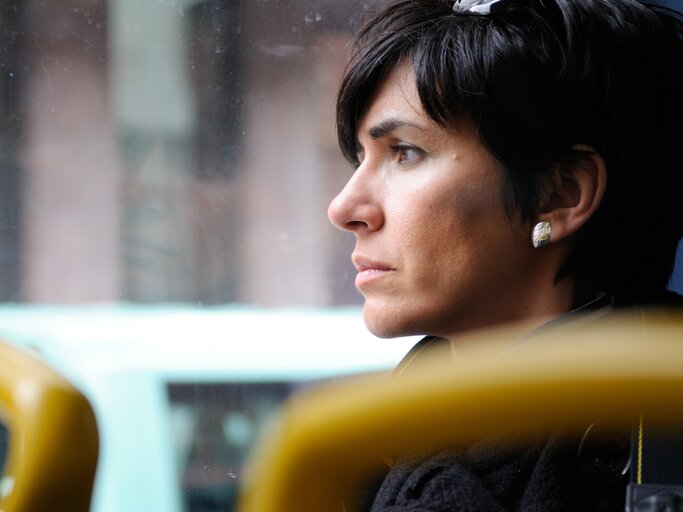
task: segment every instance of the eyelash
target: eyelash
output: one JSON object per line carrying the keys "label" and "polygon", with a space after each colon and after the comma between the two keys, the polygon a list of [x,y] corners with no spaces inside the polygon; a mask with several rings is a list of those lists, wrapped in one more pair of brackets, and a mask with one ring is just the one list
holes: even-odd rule
{"label": "eyelash", "polygon": [[[402,144],[398,144],[390,146],[391,152],[398,157],[398,163],[404,165],[408,165],[415,162],[422,156],[424,152],[420,149],[416,147],[410,145]],[[408,156],[410,153],[414,153],[412,156]]]}
{"label": "eyelash", "polygon": [[[406,144],[397,144],[389,146],[390,151],[397,159],[399,165],[409,165],[415,163],[424,155],[424,151],[414,146]],[[354,169],[357,169],[361,164],[363,160],[362,153],[363,155],[363,149],[359,148],[356,154],[356,158],[353,164]],[[415,153],[411,156],[407,155],[411,153]]]}

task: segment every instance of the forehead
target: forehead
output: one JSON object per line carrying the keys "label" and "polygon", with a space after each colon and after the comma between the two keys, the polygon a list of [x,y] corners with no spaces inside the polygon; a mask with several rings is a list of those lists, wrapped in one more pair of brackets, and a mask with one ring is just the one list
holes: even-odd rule
{"label": "forehead", "polygon": [[380,85],[366,112],[361,119],[358,129],[359,133],[372,133],[373,129],[387,119],[397,119],[418,125],[428,126],[435,124],[427,116],[422,108],[415,81],[415,75],[411,65],[407,63],[400,63],[390,72]]}

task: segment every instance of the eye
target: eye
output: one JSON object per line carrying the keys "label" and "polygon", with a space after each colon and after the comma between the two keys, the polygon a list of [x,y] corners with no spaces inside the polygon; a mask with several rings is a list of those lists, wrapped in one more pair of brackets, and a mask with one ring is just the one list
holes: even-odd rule
{"label": "eye", "polygon": [[396,157],[399,164],[409,164],[417,162],[424,154],[424,151],[414,146],[405,144],[398,144],[390,147],[391,151]]}

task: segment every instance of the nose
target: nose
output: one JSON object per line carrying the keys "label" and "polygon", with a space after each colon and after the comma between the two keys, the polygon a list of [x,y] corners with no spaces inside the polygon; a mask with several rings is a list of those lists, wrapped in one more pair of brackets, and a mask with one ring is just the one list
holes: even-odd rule
{"label": "nose", "polygon": [[341,230],[357,233],[375,231],[381,228],[384,222],[383,212],[379,200],[379,194],[373,188],[371,183],[360,167],[339,194],[333,199],[328,208],[328,217],[334,226]]}

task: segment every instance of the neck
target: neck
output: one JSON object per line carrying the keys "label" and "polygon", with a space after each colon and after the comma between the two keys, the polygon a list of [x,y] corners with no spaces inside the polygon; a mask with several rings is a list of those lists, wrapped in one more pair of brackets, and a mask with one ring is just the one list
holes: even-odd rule
{"label": "neck", "polygon": [[[552,280],[546,280],[550,285],[543,286],[539,283],[532,283],[520,293],[516,294],[501,292],[492,293],[490,298],[492,307],[487,309],[488,314],[483,314],[481,318],[469,318],[467,324],[458,326],[457,328],[438,335],[452,341],[466,332],[491,328],[517,326],[521,332],[528,332],[546,323],[567,313],[573,309],[574,287],[574,280],[570,278],[565,278],[557,283]],[[495,315],[491,315],[490,311],[496,311]]]}

